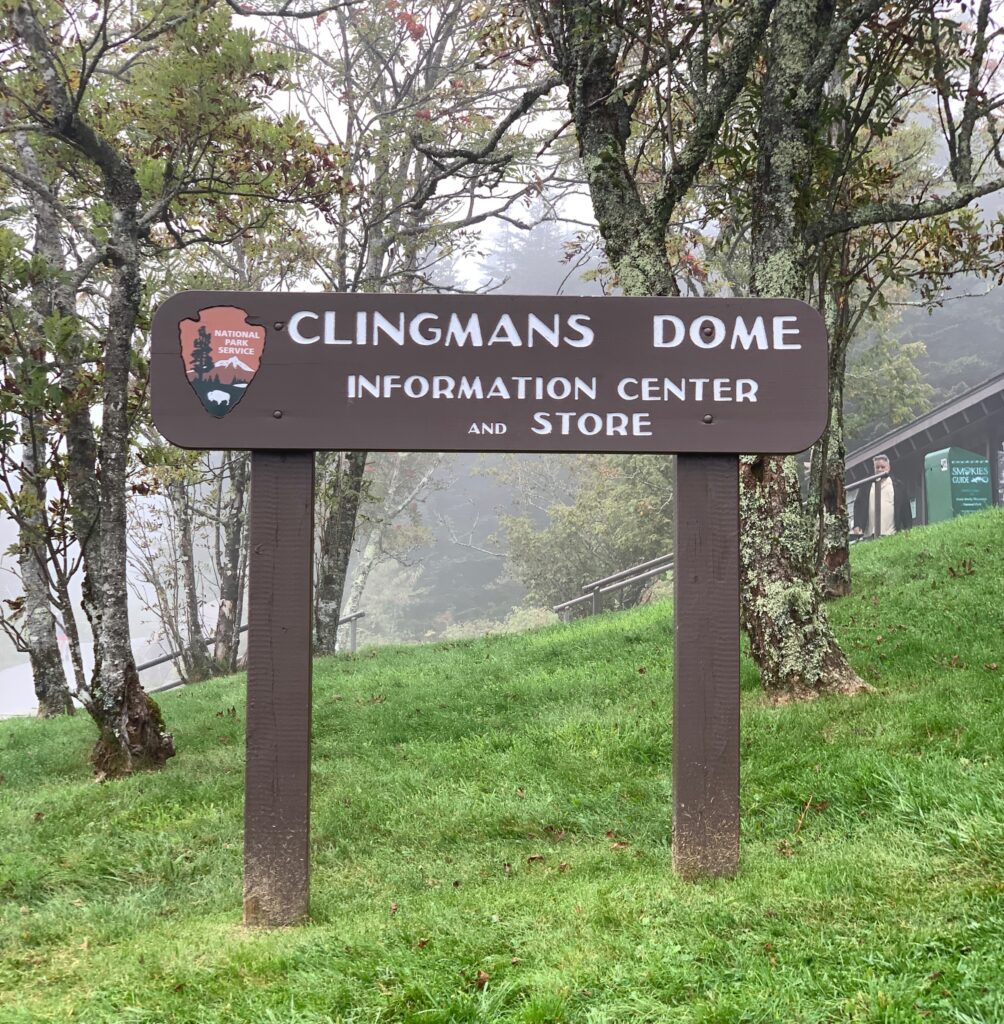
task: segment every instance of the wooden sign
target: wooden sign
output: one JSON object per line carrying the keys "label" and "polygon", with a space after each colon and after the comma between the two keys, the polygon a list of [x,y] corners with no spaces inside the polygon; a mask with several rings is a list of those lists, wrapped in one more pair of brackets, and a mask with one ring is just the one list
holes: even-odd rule
{"label": "wooden sign", "polygon": [[191,292],[171,297],[158,311],[152,327],[152,409],[157,427],[176,445],[191,448],[572,452],[798,452],[808,448],[824,429],[827,416],[825,327],[817,311],[795,300],[604,298]]}
{"label": "wooden sign", "polygon": [[824,430],[829,409],[825,325],[816,310],[788,299],[608,298],[192,292],[172,296],[159,308],[152,325],[151,382],[153,421],[168,440],[187,449],[252,449],[245,856],[245,922],[281,926],[308,914],[313,454],[317,450],[581,452],[677,452],[673,849],[674,868],[685,877],[733,874],[739,859],[739,727],[738,452],[795,453],[810,447]]}

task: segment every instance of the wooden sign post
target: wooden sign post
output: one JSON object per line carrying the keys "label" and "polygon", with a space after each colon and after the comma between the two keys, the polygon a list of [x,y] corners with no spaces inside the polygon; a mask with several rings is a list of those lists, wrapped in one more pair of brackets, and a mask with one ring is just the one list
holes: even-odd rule
{"label": "wooden sign post", "polygon": [[331,450],[677,453],[673,798],[674,869],[685,878],[736,873],[739,856],[739,593],[738,452],[802,452],[820,436],[827,419],[827,349],[823,319],[806,304],[786,299],[606,298],[191,292],[173,296],[160,307],[152,327],[151,375],[153,420],[168,440],[185,448],[252,450],[245,848],[245,922],[250,925],[286,925],[306,918],[309,907],[309,809],[314,451]]}

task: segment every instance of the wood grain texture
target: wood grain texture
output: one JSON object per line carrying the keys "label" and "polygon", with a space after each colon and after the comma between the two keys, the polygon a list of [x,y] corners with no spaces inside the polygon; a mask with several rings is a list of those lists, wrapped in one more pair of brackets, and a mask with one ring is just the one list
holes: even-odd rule
{"label": "wood grain texture", "polygon": [[284,926],[303,920],[309,913],[309,833],[312,636],[311,605],[313,548],[314,456],[312,452],[256,452],[252,453],[250,512],[250,549],[247,729],[245,792],[244,917],[246,925]]}
{"label": "wood grain texture", "polygon": [[676,873],[687,878],[736,874],[739,861],[739,562],[738,457],[731,455],[678,455],[676,479],[675,654],[673,773],[673,862]]}

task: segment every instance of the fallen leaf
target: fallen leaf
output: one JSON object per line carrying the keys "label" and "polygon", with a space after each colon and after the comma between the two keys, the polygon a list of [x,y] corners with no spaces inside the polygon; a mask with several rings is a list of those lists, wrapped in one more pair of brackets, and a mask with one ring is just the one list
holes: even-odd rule
{"label": "fallen leaf", "polygon": [[545,859],[544,855],[537,853],[539,854],[534,854],[527,857],[527,863],[531,864],[534,863],[542,863]]}
{"label": "fallen leaf", "polygon": [[395,915],[399,908],[398,902],[391,902],[390,907],[390,912],[391,916]]}
{"label": "fallen leaf", "polygon": [[483,970],[479,970],[475,982],[475,987],[479,990],[483,990],[489,982],[489,975]]}
{"label": "fallen leaf", "polygon": [[561,862],[559,865],[559,873],[564,873],[568,870],[568,866],[569,866],[567,862]]}
{"label": "fallen leaf", "polygon": [[513,956],[511,959],[511,965],[517,965],[522,963],[522,959],[517,956]]}
{"label": "fallen leaf", "polygon": [[614,839],[615,837],[615,832],[611,830],[610,830],[605,833],[607,839]]}
{"label": "fallen leaf", "polygon": [[794,851],[790,843],[786,840],[781,840],[778,844],[778,852],[785,857],[790,857],[793,855]]}
{"label": "fallen leaf", "polygon": [[418,949],[424,949],[428,944],[430,940],[429,938],[420,938],[416,944]]}
{"label": "fallen leaf", "polygon": [[630,844],[629,842],[622,841],[618,841],[611,844],[610,848],[617,851],[624,850],[629,848]]}
{"label": "fallen leaf", "polygon": [[[984,666],[985,670],[990,671],[997,671],[999,667],[999,663],[993,662],[991,663],[985,663]],[[3,775],[0,775],[0,784],[3,780]]]}
{"label": "fallen leaf", "polygon": [[515,792],[517,797],[521,799],[525,798],[526,792],[524,788],[518,787]]}
{"label": "fallen leaf", "polygon": [[637,670],[639,674],[645,674],[647,670],[645,666],[641,666]]}
{"label": "fallen leaf", "polygon": [[39,822],[43,820],[45,816],[44,812],[38,811],[35,812],[33,817],[34,821]]}

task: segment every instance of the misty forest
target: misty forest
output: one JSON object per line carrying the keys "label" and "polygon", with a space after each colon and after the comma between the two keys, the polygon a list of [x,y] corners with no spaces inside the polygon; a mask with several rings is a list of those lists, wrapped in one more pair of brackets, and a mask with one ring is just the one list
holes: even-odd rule
{"label": "misty forest", "polygon": [[[241,668],[247,595],[249,467],[247,452],[186,452],[165,443],[148,416],[148,324],[160,301],[183,289],[502,294],[798,297],[816,306],[827,323],[830,347],[830,426],[813,450],[796,457],[747,454],[741,464],[743,622],[765,692],[784,698],[863,688],[827,623],[826,596],[850,593],[845,455],[1001,371],[1002,292],[1001,11],[998,4],[766,1],[746,4],[502,3],[263,4],[9,1],[3,5],[0,101],[0,316],[4,325],[0,494],[4,512],[3,713],[89,714],[97,731],[92,763],[106,775],[165,764],[175,751],[169,723],[147,691],[177,679],[188,684]],[[313,645],[318,654],[346,649],[338,619],[353,615],[359,644],[448,640],[546,625],[585,582],[673,552],[673,456],[446,454],[337,451],[318,454]],[[188,369],[207,409],[221,416],[248,385],[238,358],[214,363],[205,331]],[[658,577],[612,595],[609,608],[653,600],[669,586]]]}

